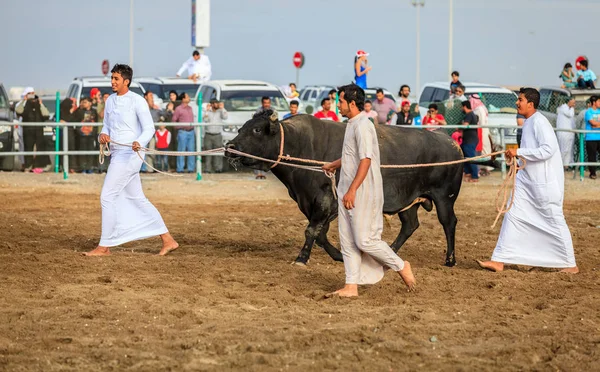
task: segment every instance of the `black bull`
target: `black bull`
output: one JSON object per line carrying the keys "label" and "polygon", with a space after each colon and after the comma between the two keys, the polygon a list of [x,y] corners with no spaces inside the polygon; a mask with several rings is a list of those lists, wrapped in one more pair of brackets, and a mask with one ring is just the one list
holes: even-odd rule
{"label": "black bull", "polygon": [[[389,215],[398,214],[402,224],[400,232],[391,246],[396,253],[419,226],[417,211],[420,205],[430,212],[434,202],[439,222],[443,227],[447,241],[446,266],[455,266],[455,231],[457,219],[453,208],[461,187],[463,164],[454,165],[404,169],[382,169],[384,192],[384,207],[382,212]],[[243,125],[236,137],[228,144],[229,148],[264,158],[276,160],[279,154],[281,139],[280,127],[284,130],[284,154],[293,157],[316,160],[333,161],[340,158],[346,125],[329,121],[323,121],[308,115],[298,115],[281,122],[281,127],[276,116],[269,112],[256,115]],[[290,196],[296,203],[309,222],[305,232],[305,243],[296,260],[297,264],[307,264],[314,242],[321,246],[335,261],[342,261],[342,253],[328,241],[327,234],[330,224],[338,215],[338,203],[333,194],[330,179],[321,173],[279,165],[271,169],[272,164],[226,153],[229,157],[251,168],[271,171],[287,188]],[[435,163],[462,159],[463,155],[456,143],[443,131],[433,131],[378,125],[377,130],[382,165],[389,164],[406,164]],[[426,200],[402,211],[419,197]]]}

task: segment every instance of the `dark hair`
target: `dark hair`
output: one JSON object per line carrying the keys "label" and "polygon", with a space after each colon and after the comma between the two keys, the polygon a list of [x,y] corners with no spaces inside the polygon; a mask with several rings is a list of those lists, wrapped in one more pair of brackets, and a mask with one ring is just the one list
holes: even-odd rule
{"label": "dark hair", "polygon": [[408,88],[410,91],[410,89],[409,85],[404,84],[400,87],[398,95],[399,94],[400,96],[402,91],[405,87]]}
{"label": "dark hair", "polygon": [[350,104],[353,100],[360,111],[364,111],[365,94],[362,88],[355,84],[349,84],[336,88],[340,96],[344,92],[344,99]]}
{"label": "dark hair", "polygon": [[261,100],[261,104],[262,103],[266,101],[270,100],[270,97],[266,96],[263,96]]}
{"label": "dark hair", "polygon": [[193,56],[199,56],[200,55],[199,51],[195,50],[192,55]]}
{"label": "dark hair", "polygon": [[566,70],[567,68],[571,68],[573,67],[571,63],[566,63],[563,68],[563,70]]}
{"label": "dark hair", "polygon": [[171,94],[175,94],[178,98],[178,95],[176,91],[174,90],[170,90],[169,93],[169,97]]}
{"label": "dark hair", "polygon": [[580,60],[580,65],[585,67],[588,68],[588,61],[586,60],[582,60],[581,62]]}
{"label": "dark hair", "polygon": [[462,106],[465,107],[470,110],[472,109],[471,103],[468,101],[465,101],[461,102]]}
{"label": "dark hair", "polygon": [[534,108],[537,109],[539,105],[540,100],[540,96],[539,92],[535,89],[533,88],[523,87],[519,89],[519,94],[523,94],[526,100],[529,102],[533,103]]}
{"label": "dark hair", "polygon": [[295,83],[289,83],[290,88],[292,86],[297,87]]}
{"label": "dark hair", "polygon": [[590,105],[594,105],[595,103],[599,98],[598,96],[594,95],[592,95],[589,99],[589,101]]}
{"label": "dark hair", "polygon": [[456,75],[458,78],[460,75],[458,71],[454,71],[451,73],[451,77],[452,75]]}
{"label": "dark hair", "polygon": [[294,105],[299,106],[299,101],[297,100],[292,100],[290,103],[290,105]]}
{"label": "dark hair", "polygon": [[115,64],[112,69],[110,73],[117,73],[121,75],[124,80],[129,80],[129,82],[127,86],[129,87],[131,83],[133,75],[133,69],[129,66],[125,64]]}
{"label": "dark hair", "polygon": [[110,93],[108,92],[106,92],[102,94],[102,96],[107,95],[111,96],[110,95]]}
{"label": "dark hair", "polygon": [[439,110],[438,109],[438,108],[437,104],[433,103],[429,105],[428,108],[429,109]]}
{"label": "dark hair", "polygon": [[83,97],[80,99],[80,103],[86,101],[91,103],[92,101],[92,99],[86,96],[87,97]]}
{"label": "dark hair", "polygon": [[321,106],[323,106],[323,105],[326,101],[330,101],[330,98],[325,98],[321,100]]}
{"label": "dark hair", "polygon": [[334,94],[332,93],[337,93],[337,90],[335,89],[331,89],[328,94],[329,95]]}
{"label": "dark hair", "polygon": [[187,93],[183,92],[185,93],[181,93],[178,97],[178,100],[183,100],[185,97]]}
{"label": "dark hair", "polygon": [[456,89],[461,89],[463,92],[464,93],[466,89],[464,85],[461,84],[457,86]]}
{"label": "dark hair", "polygon": [[379,88],[376,90],[376,93],[380,93],[384,94],[384,93],[383,89]]}
{"label": "dark hair", "polygon": [[365,100],[365,102],[363,103],[368,104],[366,103],[371,104],[372,104],[371,100]]}
{"label": "dark hair", "polygon": [[143,96],[146,98],[150,93],[153,93],[149,90],[147,91],[145,91]]}

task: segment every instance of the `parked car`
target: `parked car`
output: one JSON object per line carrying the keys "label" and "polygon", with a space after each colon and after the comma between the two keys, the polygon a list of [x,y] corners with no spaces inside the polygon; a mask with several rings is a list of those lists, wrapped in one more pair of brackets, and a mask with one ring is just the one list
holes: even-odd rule
{"label": "parked car", "polygon": [[[0,152],[13,152],[13,124],[12,126],[13,113],[11,109],[7,92],[1,82],[0,85]],[[14,156],[2,156],[0,159],[0,170],[12,170],[14,166]]]}
{"label": "parked car", "polygon": [[253,114],[262,104],[261,100],[263,96],[270,97],[272,108],[278,112],[280,121],[284,115],[289,113],[289,105],[282,91],[276,86],[267,82],[244,80],[212,80],[204,83],[200,89],[202,95],[203,107],[205,111],[211,99],[217,99],[224,102],[224,106],[228,113],[228,117],[227,122],[233,124],[230,126],[224,126],[222,132],[224,145],[236,136],[239,129],[245,122],[252,118]]}
{"label": "parked car", "polygon": [[311,114],[319,110],[320,106],[321,98],[318,97],[325,97],[331,89],[336,89],[336,87],[328,85],[310,85],[303,88],[300,92],[300,100],[304,108],[304,113]]}
{"label": "parked car", "polygon": [[[82,97],[90,97],[90,95],[92,88],[98,88],[102,94],[107,93],[111,94],[113,93],[111,85],[111,78],[107,76],[101,76],[99,77],[76,77],[71,83],[66,96],[69,98],[75,98],[78,106]],[[140,84],[134,81],[130,85],[129,89],[133,92],[143,96],[144,91]]]}
{"label": "parked car", "polygon": [[134,78],[134,81],[142,85],[145,91],[151,91],[154,95],[155,104],[156,103],[164,109],[169,101],[170,100],[169,95],[170,91],[174,90],[179,95],[186,92],[192,100],[191,104],[195,105],[197,101],[194,99],[196,98],[200,87],[200,83],[196,83],[189,79],[173,77],[142,77],[140,78]]}
{"label": "parked car", "polygon": [[396,103],[396,99],[391,92],[390,92],[384,88],[376,87],[373,87],[365,89],[365,99],[368,100],[372,101],[372,102],[377,99],[376,96],[376,92],[378,89],[382,89],[384,93],[384,96],[391,99]]}
{"label": "parked car", "polygon": [[[517,148],[517,142],[516,136],[518,127],[516,121],[516,116],[517,112],[516,105],[517,95],[512,91],[502,87],[478,83],[462,83],[465,87],[465,97],[477,93],[481,96],[483,102],[488,110],[489,115],[488,120],[488,125],[509,125],[515,127],[504,129],[504,135],[506,148]],[[461,110],[461,106],[456,105],[451,108],[445,107],[450,96],[449,83],[446,82],[427,83],[423,88],[419,97],[419,107],[422,118],[426,115],[429,103],[444,103],[438,105],[440,113],[445,116],[448,124],[454,125],[461,124],[463,115]],[[500,143],[500,134],[499,129],[490,129],[493,141],[496,145]]]}
{"label": "parked car", "polygon": [[[557,114],[557,109],[562,103],[566,102],[569,97],[574,97],[576,102],[575,109],[575,115],[578,116],[581,111],[586,109],[586,103],[592,95],[600,96],[600,89],[593,90],[583,89],[574,89],[555,87],[542,87],[539,89],[540,93],[540,103],[538,109],[550,122],[556,128]],[[582,123],[578,122],[577,125],[578,129],[582,127]]]}

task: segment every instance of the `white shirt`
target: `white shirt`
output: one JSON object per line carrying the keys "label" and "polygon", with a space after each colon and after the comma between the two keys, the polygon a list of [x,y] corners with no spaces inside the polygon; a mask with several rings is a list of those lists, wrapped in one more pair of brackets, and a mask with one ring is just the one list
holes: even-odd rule
{"label": "white shirt", "polygon": [[196,60],[192,57],[185,61],[177,73],[178,76],[184,76],[183,73],[187,70],[189,76],[196,74],[201,83],[210,80],[212,73],[212,69],[209,57],[206,55],[201,55],[199,60]]}
{"label": "white shirt", "polygon": [[574,118],[575,118],[574,108],[569,107],[566,103],[558,107],[557,112],[557,128],[562,129],[575,129],[575,122]]}
{"label": "white shirt", "polygon": [[[129,91],[125,94],[120,96],[115,93],[110,96],[106,102],[105,109],[105,116],[101,133],[109,135],[112,140],[124,144],[130,144],[135,141],[145,148],[155,133],[155,129],[153,121],[147,102],[138,94]],[[112,159],[114,159],[120,155],[129,155],[134,152],[131,148],[119,146],[111,143]]]}

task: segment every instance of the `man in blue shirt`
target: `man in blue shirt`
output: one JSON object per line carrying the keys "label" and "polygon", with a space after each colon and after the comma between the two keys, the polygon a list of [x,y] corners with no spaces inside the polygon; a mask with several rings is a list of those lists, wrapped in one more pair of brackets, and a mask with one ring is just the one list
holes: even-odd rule
{"label": "man in blue shirt", "polygon": [[595,89],[595,82],[597,78],[593,71],[588,68],[588,61],[583,59],[580,63],[581,70],[578,71],[576,76],[577,78],[578,87],[581,89]]}
{"label": "man in blue shirt", "polygon": [[[590,130],[597,133],[586,133],[585,135],[587,155],[590,163],[598,161],[597,155],[600,151],[600,100],[598,96],[592,96],[590,99],[591,107],[586,111],[585,118],[586,130]],[[591,179],[596,179],[596,166],[589,166],[590,176]]]}
{"label": "man in blue shirt", "polygon": [[289,105],[290,109],[290,113],[284,115],[283,120],[287,119],[298,114],[299,102],[298,100],[292,100]]}

